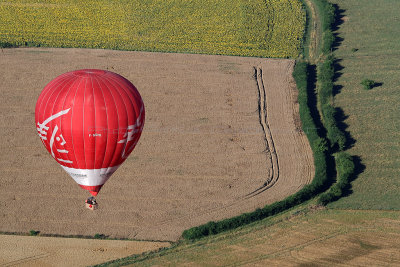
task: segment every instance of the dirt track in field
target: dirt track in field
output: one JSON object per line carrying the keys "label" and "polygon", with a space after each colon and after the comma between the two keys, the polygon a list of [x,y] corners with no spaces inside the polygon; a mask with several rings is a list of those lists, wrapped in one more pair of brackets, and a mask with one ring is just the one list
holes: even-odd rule
{"label": "dirt track in field", "polygon": [[[0,171],[0,231],[27,232],[32,229],[47,233],[67,235],[92,235],[99,233],[114,237],[156,240],[177,240],[183,230],[213,220],[218,220],[251,211],[292,194],[311,181],[314,171],[311,149],[300,125],[295,84],[291,76],[294,60],[285,60],[199,55],[132,52],[79,49],[26,49],[2,49],[0,56],[0,89],[1,95],[0,132],[1,142]],[[117,72],[131,81],[140,91],[146,107],[146,121],[142,137],[133,153],[107,183],[98,196],[100,209],[94,212],[84,209],[84,201],[89,195],[70,178],[47,153],[36,133],[34,118],[35,103],[43,87],[52,79],[65,72],[83,68],[99,68]]]}

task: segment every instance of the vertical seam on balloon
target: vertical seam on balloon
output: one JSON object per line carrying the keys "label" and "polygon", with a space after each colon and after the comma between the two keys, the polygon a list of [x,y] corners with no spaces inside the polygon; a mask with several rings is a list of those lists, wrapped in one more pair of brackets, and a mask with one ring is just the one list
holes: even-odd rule
{"label": "vertical seam on balloon", "polygon": [[[60,89],[53,103],[52,111],[51,113],[53,116],[54,112],[54,109],[57,103],[57,101],[59,97],[62,92],[62,91],[68,83],[68,80],[66,79],[58,86],[61,86],[62,84],[61,91]],[[60,154],[57,150],[57,154],[55,152],[54,154],[54,158],[56,161],[56,162],[60,164],[59,161],[58,159],[57,161],[57,157],[58,155],[59,158]],[[53,125],[53,121],[49,123],[51,123],[51,125]],[[54,131],[54,128],[53,129]],[[50,143],[49,144],[50,146]],[[55,144],[54,145],[55,147]],[[50,148],[51,150],[51,147]]]}
{"label": "vertical seam on balloon", "polygon": [[[125,92],[128,96],[134,108],[135,116],[135,125],[138,120],[140,120],[141,124],[144,123],[144,112],[145,114],[144,108],[144,104],[140,94],[137,89],[130,81],[123,77],[122,77],[126,83],[133,87],[130,89],[126,89],[124,86],[123,88]],[[142,132],[141,131],[136,133],[134,139],[135,145],[135,147],[140,137]],[[131,98],[133,92],[134,93],[134,97],[133,101]],[[137,97],[141,101],[135,101]],[[115,81],[119,82],[116,78]],[[143,128],[143,125],[140,126]],[[137,112],[136,110],[135,108],[137,108]]]}
{"label": "vertical seam on balloon", "polygon": [[[93,124],[95,129],[96,127],[96,109],[95,96],[93,80],[92,76],[90,76],[91,81],[92,85],[93,100],[94,112],[94,122]],[[94,154],[93,169],[95,169],[96,157],[96,138],[94,137],[93,136],[94,140]]]}
{"label": "vertical seam on balloon", "polygon": [[83,146],[83,155],[85,164],[85,168],[83,169],[87,169],[87,165],[85,151],[86,151],[85,146],[85,138],[84,134],[85,124],[85,98],[87,82],[87,77],[85,77],[85,86],[84,90],[83,107],[82,117],[83,119],[82,124],[82,128]]}
{"label": "vertical seam on balloon", "polygon": [[[46,96],[45,96],[42,97],[40,106],[39,106],[38,110],[42,110],[41,107],[42,104],[45,99],[50,92],[51,92],[50,96],[48,98],[49,98],[53,95],[56,90],[57,89],[53,89],[50,87],[49,86],[52,82],[49,83],[49,84],[44,87],[48,87],[46,94],[45,92]],[[45,103],[45,106],[43,110],[45,111],[49,102],[47,100]],[[62,83],[60,80],[59,83],[58,83],[56,88],[58,88]],[[39,121],[43,121],[46,119],[44,118],[39,118]],[[43,114],[44,117],[45,114]],[[42,112],[44,113],[46,112]],[[36,126],[37,128],[37,125]]]}
{"label": "vertical seam on balloon", "polygon": [[[114,162],[115,154],[116,151],[118,146],[118,142],[120,131],[120,125],[119,121],[120,117],[119,110],[117,104],[115,100],[114,94],[112,93],[114,104],[116,108],[118,120],[117,118],[117,142],[115,146],[114,145],[114,150],[112,154],[113,155],[111,159],[111,163],[108,169],[112,167],[113,167],[112,164]],[[115,92],[119,95],[118,89],[111,83],[110,82],[107,76],[104,76],[105,79],[113,89],[114,90],[110,90],[110,88],[107,84],[107,86],[110,91],[111,92]],[[123,102],[122,98],[121,101]]]}
{"label": "vertical seam on balloon", "polygon": [[[39,96],[40,101],[40,105],[38,102],[37,105],[39,104],[38,109],[39,110],[41,110],[41,107],[44,102],[44,100],[47,96],[49,93],[50,92],[52,91],[50,86],[54,83],[56,82],[53,80],[51,81],[44,87],[47,88],[46,91],[42,97],[40,97],[43,92],[43,90]],[[41,118],[39,118],[39,121],[44,120]],[[47,105],[47,100],[46,103]]]}
{"label": "vertical seam on balloon", "polygon": [[[54,107],[56,106],[57,100],[59,96],[60,95],[62,90],[65,86],[65,84],[62,85],[64,85],[58,93],[54,101],[53,100],[53,104],[51,113],[53,116],[54,112]],[[55,152],[54,155],[52,155],[57,162],[58,162]],[[50,130],[50,125],[54,125],[52,124],[55,122],[51,121],[49,126],[48,126]],[[50,149],[52,149],[51,145],[52,145],[50,141],[49,145]],[[52,137],[54,134],[55,133],[52,133]],[[54,128],[53,126],[53,130],[54,132]],[[55,91],[56,93],[56,90]],[[58,153],[57,154],[58,156]]]}
{"label": "vertical seam on balloon", "polygon": [[[68,97],[69,93],[75,84],[78,79],[76,77],[75,80],[74,81],[69,88],[67,93],[66,93],[63,103],[62,108],[64,111],[66,101]],[[62,120],[61,122],[60,120],[60,132],[63,134]],[[68,160],[73,162],[70,157],[68,152],[67,155]],[[73,166],[74,163],[69,163]],[[75,77],[74,75],[71,75],[71,77]],[[71,122],[72,120],[72,114],[71,116]],[[76,162],[76,157],[75,160]],[[71,135],[72,137],[72,134]]]}
{"label": "vertical seam on balloon", "polygon": [[[71,120],[71,128],[70,126],[71,132],[72,144],[73,146],[74,156],[76,160],[76,164],[78,169],[81,169],[79,165],[79,161],[77,159],[75,151],[75,147],[72,126],[73,122],[73,118],[74,108],[72,109]],[[79,83],[75,91],[74,99],[73,100],[74,105],[75,107],[75,102],[77,93],[81,83],[83,79],[81,77],[79,80]]]}
{"label": "vertical seam on balloon", "polygon": [[[108,85],[109,84],[105,84],[109,92],[113,99],[114,105],[116,109],[117,117],[117,139],[118,141],[119,131],[119,115],[118,108],[116,104],[114,96]],[[113,161],[114,155],[118,145],[118,143],[117,142],[114,146],[114,148],[110,162],[107,165],[107,172],[113,166],[109,166]],[[107,80],[106,75],[104,75],[103,78],[105,78],[108,82],[108,78]]]}
{"label": "vertical seam on balloon", "polygon": [[[125,87],[126,86],[121,86],[121,83],[116,79],[112,79],[113,81],[119,85],[119,87],[123,89],[125,94],[129,100],[129,101],[134,109],[135,115],[134,117],[137,119],[136,115],[137,115],[138,111],[137,113],[135,109],[137,107],[136,103],[131,99],[130,95],[127,91]],[[127,82],[133,86],[134,86],[133,84],[128,81]],[[139,109],[139,115],[140,113],[140,107]],[[126,80],[125,77],[124,79]]]}
{"label": "vertical seam on balloon", "polygon": [[[126,86],[121,86],[121,84],[119,80],[118,79],[114,79],[110,77],[113,81],[117,83],[124,91],[127,96],[133,107],[137,107],[136,103],[132,100],[129,93],[128,93],[126,88],[124,87]],[[135,87],[132,83],[125,78],[121,76],[126,82],[128,84],[133,86],[134,87]],[[136,111],[135,109],[135,116],[137,112]],[[139,109],[140,111],[140,108]]]}
{"label": "vertical seam on balloon", "polygon": [[[41,105],[42,107],[42,103],[46,103],[45,104],[43,111],[40,115],[42,115],[42,117],[39,116],[37,123],[36,120],[35,123],[36,129],[38,125],[36,124],[41,121],[43,123],[46,117],[45,118],[45,113],[48,103],[49,103],[48,98],[50,98],[56,91],[57,90],[51,87],[50,86],[51,83],[52,85],[54,80],[50,82],[49,85],[47,85],[44,87],[48,89],[47,90],[45,94],[41,99],[41,103],[38,109],[38,110],[42,110]],[[41,139],[41,140],[47,150],[47,148],[48,142],[45,142]],[[56,88],[58,88],[62,82],[60,81],[59,80]],[[51,95],[48,97],[49,93]],[[35,112],[36,114],[36,110],[35,108]],[[47,146],[46,144],[44,143],[47,143]]]}
{"label": "vertical seam on balloon", "polygon": [[[124,100],[116,86],[112,83],[108,77],[104,77],[115,90],[118,94],[125,107],[125,113],[128,114],[126,111],[126,105]],[[127,116],[127,121],[126,125],[129,126],[129,119],[127,114],[126,118]],[[127,140],[124,145],[123,151],[124,150],[126,149]],[[119,118],[118,120],[118,130],[119,128]],[[118,131],[118,136],[119,134],[119,129]],[[115,148],[116,150],[117,145],[118,146],[117,144]],[[114,149],[114,151],[115,154],[115,150]],[[126,131],[128,130],[127,128]],[[111,80],[112,82],[112,79]]]}
{"label": "vertical seam on balloon", "polygon": [[102,93],[104,103],[106,111],[106,131],[105,129],[106,135],[106,139],[105,152],[104,150],[105,154],[103,157],[102,164],[100,165],[100,169],[102,169],[103,168],[104,160],[107,154],[106,155],[108,144],[108,124],[109,126],[108,120],[108,116],[106,100],[104,96],[103,89],[101,84],[97,79],[97,77],[95,77],[95,78],[99,85],[101,93]]}
{"label": "vertical seam on balloon", "polygon": [[[48,83],[45,87],[45,88],[47,87],[46,93],[45,91],[46,96],[44,94],[41,100],[41,102],[39,107],[40,109],[41,104],[42,106],[43,100],[46,97],[49,92],[51,92],[51,88],[53,87],[53,83],[55,83],[56,82],[54,78],[53,80]],[[61,79],[61,78],[65,78],[64,77],[60,77],[60,78],[60,80],[56,81],[58,82],[59,85],[61,82],[62,81],[59,81],[64,79]],[[61,76],[63,76],[62,74]]]}
{"label": "vertical seam on balloon", "polygon": [[[144,110],[144,105],[142,99],[140,102],[141,106],[139,107],[138,107],[136,102],[132,100],[129,93],[126,89],[125,86],[121,86],[120,81],[119,83],[118,79],[111,79],[115,82],[118,83],[118,84],[124,91],[132,105],[134,112],[135,123],[136,125],[137,120],[142,118],[138,118],[141,114],[140,110],[143,108]],[[141,100],[141,97],[135,86],[128,80],[125,78],[121,76],[127,84],[133,86],[135,89]],[[137,135],[135,134],[133,143],[134,142],[135,142],[140,138],[141,132]],[[137,113],[135,108],[138,108],[138,112]],[[135,145],[136,147],[136,144]]]}
{"label": "vertical seam on balloon", "polygon": [[[136,106],[132,100],[124,85],[121,85],[121,84],[118,79],[112,79],[114,83],[118,83],[117,84],[123,91],[125,95],[128,98],[128,102],[130,102],[134,113],[133,120],[134,126],[136,123],[137,119],[138,119],[136,110],[135,108]],[[125,155],[126,151],[130,150],[129,149],[129,147],[127,147],[127,145],[129,141],[127,139],[125,145],[124,150],[124,154],[125,158],[122,159],[125,161],[127,157],[127,155]],[[128,85],[132,85],[133,87],[133,84],[132,84],[124,78],[122,77]],[[128,122],[128,128],[129,126],[129,116],[130,118],[129,112],[127,112]],[[125,110],[127,110],[127,106],[125,102],[124,100]],[[136,134],[134,134],[134,138],[132,142],[135,142]],[[131,150],[130,152],[132,152]]]}

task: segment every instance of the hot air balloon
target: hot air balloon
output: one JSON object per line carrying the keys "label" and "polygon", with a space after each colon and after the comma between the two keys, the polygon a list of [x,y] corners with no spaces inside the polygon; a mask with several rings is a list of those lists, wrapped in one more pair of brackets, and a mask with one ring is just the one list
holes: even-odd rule
{"label": "hot air balloon", "polygon": [[37,100],[35,112],[35,119],[37,132],[43,144],[50,154],[73,179],[84,189],[89,191],[93,196],[97,195],[101,188],[110,177],[126,159],[133,150],[139,139],[144,125],[145,113],[144,105],[141,96],[133,84],[123,77],[115,73],[109,71],[93,69],[83,69],[62,74],[46,85]]}

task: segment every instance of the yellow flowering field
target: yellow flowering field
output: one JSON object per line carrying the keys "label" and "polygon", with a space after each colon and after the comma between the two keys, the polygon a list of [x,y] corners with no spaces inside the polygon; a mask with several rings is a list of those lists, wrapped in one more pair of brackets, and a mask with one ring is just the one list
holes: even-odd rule
{"label": "yellow flowering field", "polygon": [[299,0],[87,0],[83,1],[73,0],[0,0],[0,43],[8,43],[16,45],[35,45],[57,47],[78,47],[152,51],[198,53],[269,57],[295,57],[299,54],[305,23],[305,12]]}

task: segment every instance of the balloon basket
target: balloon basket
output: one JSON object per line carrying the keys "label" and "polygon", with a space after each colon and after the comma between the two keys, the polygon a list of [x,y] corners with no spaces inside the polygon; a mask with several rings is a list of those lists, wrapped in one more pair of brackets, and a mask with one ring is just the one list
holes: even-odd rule
{"label": "balloon basket", "polygon": [[90,210],[94,210],[98,209],[98,203],[97,203],[95,198],[93,197],[89,197],[85,202],[85,204],[86,208]]}

